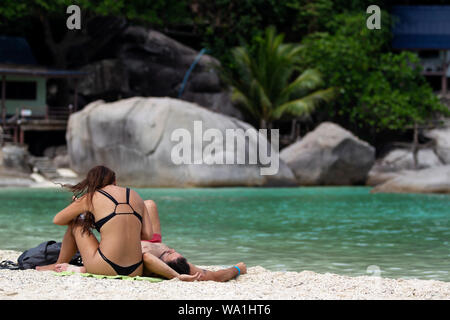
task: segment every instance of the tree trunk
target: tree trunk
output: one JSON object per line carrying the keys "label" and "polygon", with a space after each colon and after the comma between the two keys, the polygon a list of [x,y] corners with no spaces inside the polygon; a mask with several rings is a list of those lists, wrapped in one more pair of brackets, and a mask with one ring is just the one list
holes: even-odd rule
{"label": "tree trunk", "polygon": [[414,133],[412,151],[414,163],[414,169],[417,169],[418,167],[418,153],[419,149],[418,140],[418,126],[416,121],[414,124]]}
{"label": "tree trunk", "polygon": [[[54,68],[63,69],[68,68],[69,64],[67,57],[70,49],[74,46],[80,45],[89,41],[89,43],[83,51],[84,58],[87,62],[109,41],[119,32],[123,30],[127,24],[125,19],[115,19],[112,23],[107,21],[103,24],[107,31],[103,32],[92,39],[83,32],[87,27],[88,23],[96,17],[82,10],[81,22],[82,26],[81,30],[67,30],[61,41],[55,42],[49,19],[45,12],[40,11],[39,17],[43,27],[45,43],[52,55]],[[69,104],[70,90],[68,79],[58,79],[58,104],[65,106]]]}
{"label": "tree trunk", "polygon": [[265,119],[260,119],[260,129],[267,129],[267,124]]}

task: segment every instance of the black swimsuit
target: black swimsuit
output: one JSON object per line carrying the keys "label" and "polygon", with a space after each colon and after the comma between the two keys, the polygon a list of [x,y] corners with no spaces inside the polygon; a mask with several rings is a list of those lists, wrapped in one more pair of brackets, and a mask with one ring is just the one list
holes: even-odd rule
{"label": "black swimsuit", "polygon": [[[116,215],[131,214],[135,215],[142,223],[142,216],[137,213],[129,203],[130,189],[126,187],[126,203],[121,203],[117,202],[117,200],[104,190],[97,190],[102,194],[111,200],[115,205],[114,211],[107,216],[95,222],[94,224],[97,231],[101,231],[100,230],[102,226]],[[128,275],[135,271],[143,262],[143,260],[133,265],[127,267],[123,267],[116,264],[111,261],[101,252],[100,248],[97,249],[101,257],[115,270],[118,275]],[[118,213],[116,212],[118,204],[127,204],[134,212],[122,213]]]}

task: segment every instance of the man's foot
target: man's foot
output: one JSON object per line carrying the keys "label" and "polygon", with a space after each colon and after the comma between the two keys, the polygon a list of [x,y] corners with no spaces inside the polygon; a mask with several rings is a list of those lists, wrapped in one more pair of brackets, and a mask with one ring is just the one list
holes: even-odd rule
{"label": "man's foot", "polygon": [[64,263],[60,264],[56,264],[54,268],[54,271],[57,272],[61,272],[66,271],[78,273],[86,273],[86,269],[83,265],[83,267],[67,264],[69,263]]}

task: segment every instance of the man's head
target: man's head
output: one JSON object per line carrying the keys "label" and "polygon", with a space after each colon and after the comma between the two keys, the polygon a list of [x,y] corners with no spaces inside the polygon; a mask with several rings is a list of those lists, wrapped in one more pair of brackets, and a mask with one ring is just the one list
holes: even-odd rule
{"label": "man's head", "polygon": [[166,251],[160,256],[160,259],[166,263],[167,265],[180,274],[189,274],[190,272],[190,267],[186,259],[180,254],[173,249],[170,249]]}
{"label": "man's head", "polygon": [[167,265],[180,274],[190,274],[190,267],[188,263],[187,262],[186,258],[182,257],[180,257],[176,259],[165,263],[167,264]]}

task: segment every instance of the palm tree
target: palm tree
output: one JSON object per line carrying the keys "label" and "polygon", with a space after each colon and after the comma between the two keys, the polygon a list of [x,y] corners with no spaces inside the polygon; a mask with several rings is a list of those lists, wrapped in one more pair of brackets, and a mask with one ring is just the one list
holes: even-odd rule
{"label": "palm tree", "polygon": [[273,121],[281,118],[285,115],[298,116],[308,115],[323,101],[327,102],[333,99],[336,91],[332,88],[317,90],[323,83],[322,75],[316,70],[310,69],[301,72],[299,65],[302,46],[298,44],[283,43],[284,38],[283,34],[276,35],[276,28],[268,27],[265,31],[265,37],[258,42],[254,51],[247,46],[243,46],[232,49],[232,55],[235,65],[235,69],[220,67],[220,73],[224,81],[232,87],[232,97],[245,112],[259,122],[261,128],[271,128]]}

